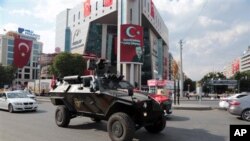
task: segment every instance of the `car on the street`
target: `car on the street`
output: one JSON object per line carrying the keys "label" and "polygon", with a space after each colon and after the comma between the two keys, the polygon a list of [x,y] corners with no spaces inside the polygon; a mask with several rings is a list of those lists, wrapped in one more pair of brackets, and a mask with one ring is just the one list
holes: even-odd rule
{"label": "car on the street", "polygon": [[8,91],[0,93],[0,108],[6,110],[8,110],[10,113],[18,111],[36,111],[38,107],[38,106],[37,102],[33,99],[28,97],[27,94],[20,91]]}
{"label": "car on the street", "polygon": [[233,100],[238,99],[245,96],[250,95],[250,94],[246,93],[239,93],[226,97],[221,97],[219,103],[219,107],[223,109],[228,109],[229,106],[229,102]]}
{"label": "car on the street", "polygon": [[229,113],[233,114],[234,115],[241,116],[242,119],[247,121],[250,122],[250,95],[248,95],[243,97],[242,97],[238,99],[233,100],[229,102],[229,107],[228,109]]}

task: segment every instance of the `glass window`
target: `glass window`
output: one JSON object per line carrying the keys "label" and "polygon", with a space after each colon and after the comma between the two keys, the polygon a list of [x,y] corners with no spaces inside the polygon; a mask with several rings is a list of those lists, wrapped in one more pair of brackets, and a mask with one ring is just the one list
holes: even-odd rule
{"label": "glass window", "polygon": [[80,19],[80,12],[78,12],[78,19]]}
{"label": "glass window", "polygon": [[75,15],[73,15],[73,22],[75,22]]}
{"label": "glass window", "polygon": [[98,0],[96,3],[96,12],[98,9]]}
{"label": "glass window", "polygon": [[8,58],[13,58],[13,52],[8,52]]}
{"label": "glass window", "polygon": [[24,71],[26,73],[30,73],[30,69],[29,68],[25,68]]}
{"label": "glass window", "polygon": [[24,79],[30,79],[30,74],[25,74],[24,77]]}
{"label": "glass window", "polygon": [[14,40],[8,39],[8,45],[14,45]]}
{"label": "glass window", "polygon": [[101,51],[102,35],[102,26],[103,25],[94,23],[90,25],[90,30],[88,36],[88,41],[87,41],[85,53],[88,54],[94,54],[98,57],[101,57]]}
{"label": "glass window", "polygon": [[38,44],[34,44],[33,48],[34,46],[34,49],[39,50],[39,45]]}
{"label": "glass window", "polygon": [[39,53],[39,51],[37,50],[33,50],[33,54],[36,55],[40,54]]}
{"label": "glass window", "polygon": [[13,52],[14,50],[14,46],[10,45],[9,47],[8,45],[8,52]]}
{"label": "glass window", "polygon": [[130,10],[130,23],[132,23],[132,7]]}
{"label": "glass window", "polygon": [[9,59],[8,58],[7,63],[8,65],[12,65],[13,64],[13,60]]}

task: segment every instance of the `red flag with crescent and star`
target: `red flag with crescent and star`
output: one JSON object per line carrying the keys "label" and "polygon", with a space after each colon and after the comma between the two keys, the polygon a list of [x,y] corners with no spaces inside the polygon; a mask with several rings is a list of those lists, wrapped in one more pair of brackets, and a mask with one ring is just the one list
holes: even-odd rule
{"label": "red flag with crescent and star", "polygon": [[84,16],[86,17],[90,15],[91,11],[91,7],[90,0],[86,0],[84,3]]}
{"label": "red flag with crescent and star", "polygon": [[108,7],[112,5],[113,1],[114,0],[103,0],[103,3],[104,7]]}
{"label": "red flag with crescent and star", "polygon": [[18,38],[15,38],[14,43],[14,61],[13,61],[15,66],[19,68],[23,68],[28,62],[29,61],[32,48],[32,41]]}

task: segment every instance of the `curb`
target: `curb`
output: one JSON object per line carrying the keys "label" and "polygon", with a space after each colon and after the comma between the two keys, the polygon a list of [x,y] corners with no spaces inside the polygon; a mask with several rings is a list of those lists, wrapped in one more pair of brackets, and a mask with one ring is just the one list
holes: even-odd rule
{"label": "curb", "polygon": [[173,107],[173,109],[178,110],[199,110],[197,111],[202,110],[212,110],[212,108],[210,107],[180,107],[176,106],[178,107]]}

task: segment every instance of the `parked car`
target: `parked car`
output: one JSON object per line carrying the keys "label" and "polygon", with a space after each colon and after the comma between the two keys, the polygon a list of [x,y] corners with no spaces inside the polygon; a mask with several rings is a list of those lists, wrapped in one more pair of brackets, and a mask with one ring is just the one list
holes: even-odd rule
{"label": "parked car", "polygon": [[230,113],[234,115],[241,116],[241,118],[249,122],[250,122],[250,95],[246,95],[248,96],[241,97],[241,98],[230,101],[228,110],[229,112]]}
{"label": "parked car", "polygon": [[0,108],[6,110],[7,110],[11,113],[17,111],[36,111],[38,107],[38,106],[37,102],[35,100],[28,97],[27,94],[20,91],[6,91],[8,92],[4,92],[0,93]]}
{"label": "parked car", "polygon": [[229,102],[233,100],[238,99],[240,98],[249,95],[246,93],[237,93],[239,94],[230,95],[232,96],[224,97],[220,98],[219,107],[224,109],[228,109],[229,106]]}

